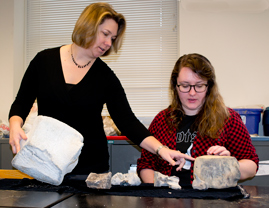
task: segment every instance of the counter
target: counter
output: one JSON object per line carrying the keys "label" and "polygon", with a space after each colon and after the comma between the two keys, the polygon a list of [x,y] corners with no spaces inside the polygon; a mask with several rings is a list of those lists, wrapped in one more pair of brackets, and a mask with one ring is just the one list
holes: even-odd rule
{"label": "counter", "polygon": [[[131,166],[136,166],[137,160],[141,154],[141,148],[133,143],[124,136],[108,136],[107,139],[108,145],[108,149],[110,157],[109,161],[110,169],[113,175],[118,172],[127,173]],[[252,137],[252,141],[255,148],[259,157],[261,162],[264,161],[269,161],[269,137],[265,136],[258,136],[256,137]],[[12,169],[11,162],[13,155],[9,143],[8,144],[9,139],[7,138],[5,139],[0,139],[0,169]],[[246,185],[265,186],[269,186],[269,173],[266,175],[262,175],[256,176],[251,180],[246,181],[241,184]],[[269,166],[269,162],[267,165]]]}
{"label": "counter", "polygon": [[224,208],[262,208],[269,207],[269,187],[245,186],[244,188],[251,194],[250,199],[242,199],[234,201],[204,199],[176,198],[164,198],[142,197],[113,196],[102,196],[80,195],[75,195],[69,198],[54,206],[54,208],[88,207],[123,208],[147,208],[151,207],[158,208],[204,208],[202,207],[211,208],[217,208],[215,207]]}
{"label": "counter", "polygon": [[82,208],[86,207],[107,208],[147,208],[151,207],[158,208],[203,208],[201,207],[213,208],[217,207],[222,208],[262,208],[269,207],[269,187],[253,186],[242,186],[250,195],[250,199],[242,199],[227,201],[229,200],[213,199],[204,199],[182,198],[169,198],[147,197],[117,196],[113,195],[91,194],[80,194],[49,192],[27,191],[22,191],[0,190],[0,207],[42,207],[65,208]]}
{"label": "counter", "polygon": [[1,139],[0,140],[0,169],[12,169],[11,161],[13,157],[13,152],[12,154],[11,146],[9,144],[9,138],[3,138]]}

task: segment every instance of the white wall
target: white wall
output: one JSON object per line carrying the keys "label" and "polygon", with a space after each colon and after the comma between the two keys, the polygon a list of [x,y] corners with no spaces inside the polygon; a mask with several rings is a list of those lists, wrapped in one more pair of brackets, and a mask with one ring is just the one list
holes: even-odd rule
{"label": "white wall", "polygon": [[0,0],[0,31],[1,29],[0,36],[1,43],[0,52],[0,101],[0,119],[7,121],[7,112],[10,106],[10,104],[13,99],[13,87],[14,65],[13,47],[14,23],[14,17],[13,13],[14,9],[14,2],[12,1]]}
{"label": "white wall", "polygon": [[[236,0],[238,4],[231,4],[231,0],[210,1],[206,0],[200,0],[200,2],[193,0],[182,0],[180,3],[179,16],[179,40],[180,38],[179,55],[190,53],[199,53],[207,57],[211,62],[215,68],[220,91],[227,105],[231,107],[260,105],[269,106],[269,34],[269,8],[268,10],[269,1],[263,0],[248,1],[250,4],[246,4],[241,0]],[[222,2],[222,4],[214,4],[211,2]],[[208,3],[202,5],[201,2]]]}
{"label": "white wall", "polygon": [[8,114],[10,106],[19,87],[20,82],[24,71],[24,66],[23,62],[24,58],[23,48],[24,40],[24,34],[23,30],[24,26],[24,0],[0,0],[0,39],[1,43],[0,52],[0,119],[8,122]]}

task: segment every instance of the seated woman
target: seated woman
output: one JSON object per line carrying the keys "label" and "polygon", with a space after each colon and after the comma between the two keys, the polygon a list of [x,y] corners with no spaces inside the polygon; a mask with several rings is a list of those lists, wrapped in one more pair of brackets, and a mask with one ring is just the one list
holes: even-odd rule
{"label": "seated woman", "polygon": [[[167,148],[173,149],[189,155],[195,158],[199,156],[206,155],[234,156],[239,162],[241,176],[240,180],[244,180],[255,176],[258,166],[259,159],[251,140],[250,136],[246,127],[243,123],[239,114],[232,109],[226,107],[217,87],[215,72],[213,67],[207,58],[198,54],[189,54],[179,58],[175,65],[171,75],[170,84],[170,88],[172,100],[170,106],[166,109],[162,111],[155,117],[150,126],[149,129],[153,136],[157,138]],[[170,176],[173,175],[180,177],[180,186],[190,186],[193,180],[193,162],[183,160],[181,164],[177,167],[173,167],[166,162],[155,155],[143,149],[137,164],[137,170],[138,174],[144,183],[154,183],[154,170]],[[163,148],[158,150],[161,152]]]}

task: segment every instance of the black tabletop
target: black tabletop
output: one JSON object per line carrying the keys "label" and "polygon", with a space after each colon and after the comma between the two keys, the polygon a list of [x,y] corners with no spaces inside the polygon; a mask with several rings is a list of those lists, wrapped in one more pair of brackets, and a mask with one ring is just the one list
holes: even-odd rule
{"label": "black tabletop", "polygon": [[62,194],[55,192],[49,192],[29,191],[25,191],[5,190],[0,190],[0,207],[18,207],[22,208],[23,207],[27,208],[38,207],[51,207],[56,204],[57,204],[63,200],[64,200],[73,195],[74,194],[68,193],[62,193]]}
{"label": "black tabletop", "polygon": [[170,198],[148,197],[142,197],[120,196],[106,195],[102,196],[96,196],[85,194],[76,194],[52,207],[55,208],[66,208],[77,207],[82,208],[86,207],[107,208],[148,208],[152,207],[157,208],[218,208],[269,208],[269,187],[243,186],[244,189],[250,194],[250,198],[246,199],[229,200],[215,199],[206,199],[184,198]]}
{"label": "black tabletop", "polygon": [[[41,185],[33,181],[23,180],[23,183],[15,184],[12,189],[4,189],[0,190],[0,207],[34,207],[75,208],[91,207],[104,208],[146,208],[151,207],[158,208],[162,208],[166,207],[171,208],[175,207],[180,208],[217,208],[256,208],[269,207],[269,187],[255,186],[243,186],[243,190],[247,192],[248,198],[243,195],[238,195],[236,190],[233,189],[216,191],[225,196],[217,199],[216,197],[209,192],[204,193],[196,190],[182,190],[177,191],[166,189],[157,189],[149,187],[142,187],[142,193],[140,188],[134,187],[114,188],[110,190],[93,191],[91,190],[83,189],[79,186],[66,188],[69,186],[52,187],[45,184]],[[236,195],[231,197],[225,197],[231,193],[228,192],[235,192]],[[161,195],[157,196],[156,191],[161,191]],[[172,195],[176,193],[173,198],[167,195]],[[137,192],[142,194],[141,197]],[[47,187],[47,191],[43,189]],[[165,192],[169,194],[162,194]],[[3,179],[1,184],[3,185]],[[200,193],[200,196],[196,195]]]}

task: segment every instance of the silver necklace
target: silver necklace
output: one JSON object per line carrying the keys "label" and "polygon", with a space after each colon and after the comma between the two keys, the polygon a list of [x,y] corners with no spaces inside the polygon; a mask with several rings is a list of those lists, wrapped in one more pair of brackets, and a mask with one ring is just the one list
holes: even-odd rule
{"label": "silver necklace", "polygon": [[75,60],[73,56],[72,48],[72,44],[71,46],[71,56],[72,60],[77,67],[80,68],[84,68],[88,66],[91,62],[91,59],[87,64],[83,65],[79,65]]}

